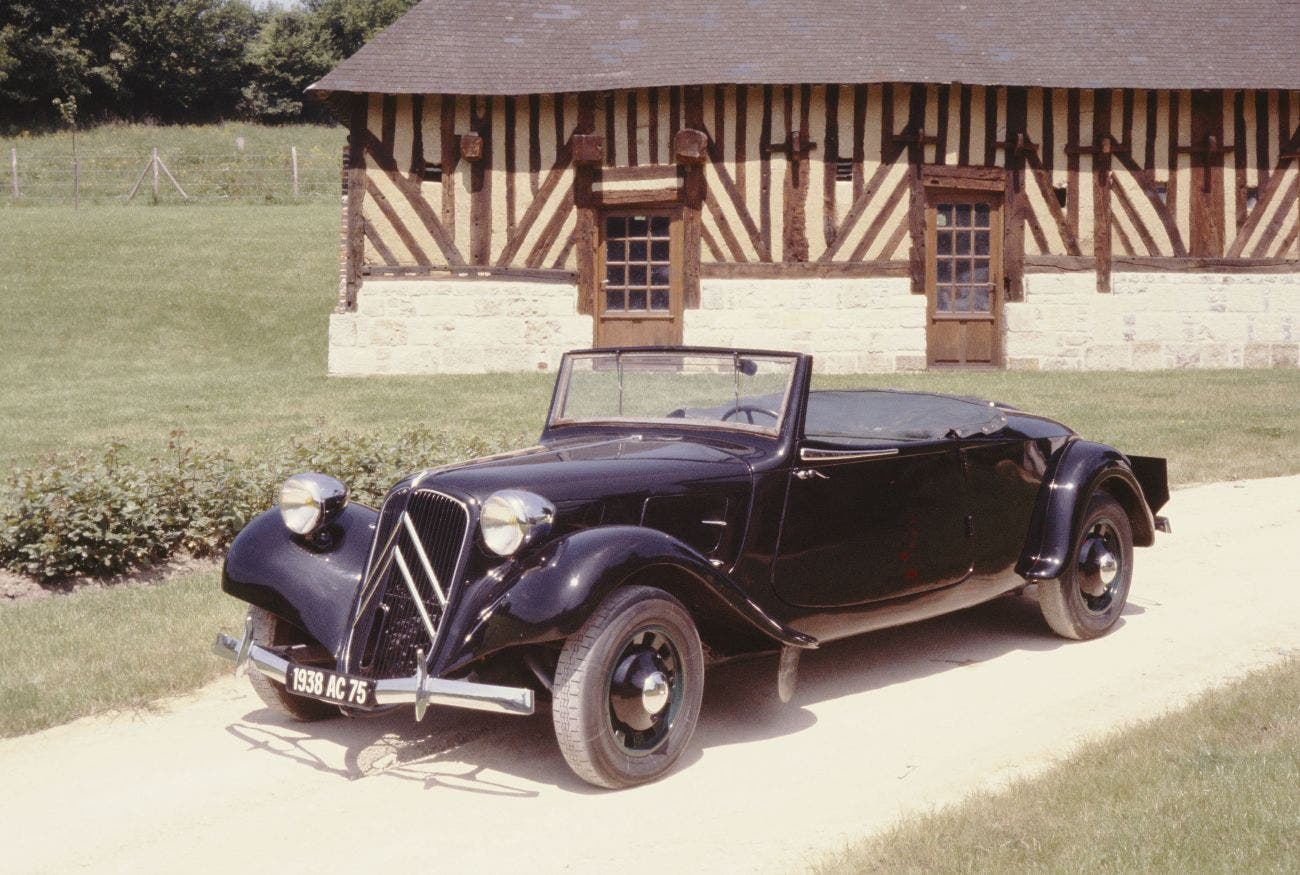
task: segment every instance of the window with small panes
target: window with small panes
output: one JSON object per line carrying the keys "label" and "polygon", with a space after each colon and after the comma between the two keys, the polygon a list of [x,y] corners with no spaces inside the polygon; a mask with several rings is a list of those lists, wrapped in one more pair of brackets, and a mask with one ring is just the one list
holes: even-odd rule
{"label": "window with small panes", "polygon": [[671,310],[671,221],[668,215],[617,214],[605,216],[605,270],[603,290],[605,313],[610,314],[668,314]]}

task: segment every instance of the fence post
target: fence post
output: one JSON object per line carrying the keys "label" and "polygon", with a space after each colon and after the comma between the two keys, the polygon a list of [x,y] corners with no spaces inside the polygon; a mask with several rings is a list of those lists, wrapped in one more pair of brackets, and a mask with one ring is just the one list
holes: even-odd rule
{"label": "fence post", "polygon": [[21,195],[18,173],[18,167],[17,152],[16,148],[11,148],[11,171],[12,193],[13,198],[18,199]]}
{"label": "fence post", "polygon": [[296,201],[299,197],[299,179],[298,156],[296,146],[291,146],[292,187],[292,196]]}

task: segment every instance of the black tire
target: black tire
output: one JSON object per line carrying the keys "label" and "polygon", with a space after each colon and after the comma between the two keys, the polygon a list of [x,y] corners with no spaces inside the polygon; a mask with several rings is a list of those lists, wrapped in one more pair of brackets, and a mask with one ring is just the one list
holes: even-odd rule
{"label": "black tire", "polygon": [[[1131,523],[1123,507],[1112,497],[1104,493],[1096,493],[1092,497],[1069,565],[1056,580],[1045,581],[1039,585],[1039,603],[1046,621],[1055,632],[1063,637],[1080,640],[1095,638],[1105,634],[1114,627],[1126,605],[1131,582],[1133,554]],[[1117,567],[1110,569],[1106,557],[1113,558]]]}
{"label": "black tire", "polygon": [[618,789],[656,780],[670,769],[688,745],[698,722],[704,682],[704,662],[700,639],[691,616],[675,598],[656,588],[637,586],[617,590],[602,603],[579,631],[566,640],[559,656],[553,687],[553,722],[560,749],[571,768],[582,779],[601,788]]}
{"label": "black tire", "polygon": [[[298,722],[312,722],[339,716],[339,707],[324,702],[291,694],[283,686],[254,669],[250,668],[248,676],[255,692],[268,708]],[[250,606],[249,613],[253,621],[252,625],[254,641],[265,646],[280,646],[296,644],[312,643],[304,633],[262,608]]]}

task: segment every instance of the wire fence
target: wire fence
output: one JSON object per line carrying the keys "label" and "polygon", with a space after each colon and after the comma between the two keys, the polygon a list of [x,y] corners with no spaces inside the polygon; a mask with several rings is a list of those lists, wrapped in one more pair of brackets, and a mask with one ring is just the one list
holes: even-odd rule
{"label": "wire fence", "polygon": [[157,148],[138,154],[84,152],[76,156],[25,155],[20,148],[8,149],[3,202],[12,205],[101,205],[131,203],[221,202],[260,202],[287,203],[339,198],[341,189],[341,156],[318,149],[287,148],[283,153],[198,154],[176,149]]}

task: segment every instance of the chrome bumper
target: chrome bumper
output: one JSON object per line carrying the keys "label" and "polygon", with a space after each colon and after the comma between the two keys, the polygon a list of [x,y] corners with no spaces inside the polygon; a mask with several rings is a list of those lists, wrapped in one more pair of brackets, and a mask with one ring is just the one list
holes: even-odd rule
{"label": "chrome bumper", "polygon": [[[534,694],[531,689],[490,685],[461,680],[441,679],[428,676],[420,658],[416,675],[406,678],[382,679],[372,682],[377,706],[414,704],[416,720],[422,720],[428,705],[443,705],[512,715],[527,716],[534,714]],[[238,640],[224,634],[218,634],[213,646],[214,653],[235,663],[235,671],[238,676],[251,667],[280,684],[286,684],[290,664],[288,660],[253,642],[250,620],[246,625],[243,638]]]}

